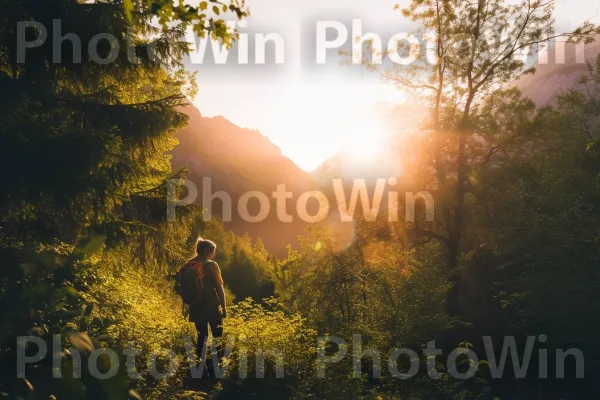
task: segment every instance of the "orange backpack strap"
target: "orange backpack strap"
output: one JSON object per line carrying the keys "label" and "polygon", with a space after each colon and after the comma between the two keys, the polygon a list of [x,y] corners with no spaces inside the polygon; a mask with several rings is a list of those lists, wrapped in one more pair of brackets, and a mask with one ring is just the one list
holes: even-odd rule
{"label": "orange backpack strap", "polygon": [[200,288],[203,288],[203,279],[205,274],[204,267],[204,263],[201,261],[197,261],[193,264],[193,268],[196,270],[198,278]]}

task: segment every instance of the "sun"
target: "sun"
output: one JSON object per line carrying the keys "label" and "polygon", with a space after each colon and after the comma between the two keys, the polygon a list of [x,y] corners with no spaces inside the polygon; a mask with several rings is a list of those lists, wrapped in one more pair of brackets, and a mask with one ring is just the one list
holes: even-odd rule
{"label": "sun", "polygon": [[373,107],[378,98],[373,92],[361,87],[349,87],[334,85],[305,85],[285,88],[282,92],[277,108],[272,110],[269,131],[273,133],[270,137],[281,149],[283,153],[307,171],[314,170],[323,162],[336,154],[343,154],[348,160],[361,164],[374,160],[385,150],[385,142],[390,132],[385,126],[381,108]]}
{"label": "sun", "polygon": [[385,143],[387,136],[387,132],[383,127],[381,122],[375,117],[367,114],[363,116],[361,123],[355,125],[347,134],[348,138],[343,150],[346,155],[357,162],[372,162],[382,155],[385,149]]}

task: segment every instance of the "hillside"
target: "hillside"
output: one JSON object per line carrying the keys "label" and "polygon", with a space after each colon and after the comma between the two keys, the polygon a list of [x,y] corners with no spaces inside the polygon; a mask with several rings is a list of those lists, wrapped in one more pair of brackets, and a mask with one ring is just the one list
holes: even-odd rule
{"label": "hillside", "polygon": [[[261,238],[268,250],[280,255],[285,255],[285,247],[288,243],[297,244],[297,234],[302,233],[306,225],[296,217],[290,224],[278,221],[274,200],[271,194],[283,183],[287,191],[293,192],[295,197],[310,187],[311,180],[308,174],[295,165],[291,160],[281,154],[281,150],[258,131],[239,127],[223,117],[206,118],[191,104],[179,110],[189,116],[188,125],[176,134],[180,144],[172,151],[172,167],[176,170],[186,166],[189,170],[189,177],[198,187],[197,204],[202,204],[202,186],[203,178],[211,178],[211,189],[213,194],[218,191],[223,191],[229,194],[232,200],[232,220],[224,224],[237,234],[242,235],[247,232],[254,238]],[[237,207],[240,196],[251,191],[258,191],[263,193],[271,200],[270,211],[266,219],[260,222],[247,222],[238,215]],[[220,200],[215,199],[213,206],[213,215],[222,218],[223,212]],[[249,202],[249,213],[254,216],[259,212],[257,199]],[[294,210],[294,204],[291,199],[288,203],[288,210]]]}
{"label": "hillside", "polygon": [[[221,116],[209,118],[203,117],[200,111],[191,104],[179,110],[189,116],[188,125],[177,133],[179,144],[172,153],[172,166],[176,170],[186,166],[189,170],[189,177],[198,188],[197,204],[202,204],[202,178],[211,178],[211,192],[223,191],[229,194],[232,200],[232,220],[224,224],[240,236],[247,232],[253,237],[262,239],[267,249],[279,255],[285,255],[285,246],[289,243],[297,246],[297,236],[304,231],[306,224],[295,215],[292,224],[278,221],[275,203],[272,194],[280,184],[285,184],[286,190],[294,193],[294,197],[287,202],[287,212],[295,214],[295,201],[300,193],[315,187],[324,192],[330,200],[332,217],[336,215],[335,198],[331,182],[331,178],[343,178],[348,193],[355,179],[365,179],[371,191],[377,178],[400,177],[403,173],[397,168],[396,155],[386,151],[375,160],[359,162],[343,154],[334,155],[310,174],[302,170],[281,153],[280,149],[259,131],[240,127]],[[567,42],[564,53],[564,62],[557,62],[556,49],[552,47],[548,53],[548,63],[536,64],[536,74],[524,76],[515,82],[525,95],[541,106],[550,103],[555,94],[573,87],[579,77],[587,71],[587,65],[577,58],[576,45]],[[237,208],[239,197],[250,191],[258,191],[267,195],[271,202],[268,217],[262,222],[249,222],[240,217]],[[594,63],[600,51],[600,41],[585,46],[583,54],[586,62]],[[221,201],[215,200],[213,204],[213,215],[222,218]],[[249,202],[249,211],[252,216],[258,213],[258,202],[254,199]]]}
{"label": "hillside", "polygon": [[523,76],[515,82],[515,85],[520,88],[524,95],[532,99],[537,104],[541,106],[548,104],[556,94],[571,88],[576,84],[577,79],[588,71],[587,62],[595,66],[597,56],[600,52],[600,39],[595,42],[584,46],[583,53],[583,58],[586,62],[581,62],[581,57],[578,61],[576,45],[571,43],[566,43],[564,53],[564,62],[557,56],[555,47],[550,48],[548,52],[548,62],[544,64],[537,63],[535,66],[536,70],[536,74]]}

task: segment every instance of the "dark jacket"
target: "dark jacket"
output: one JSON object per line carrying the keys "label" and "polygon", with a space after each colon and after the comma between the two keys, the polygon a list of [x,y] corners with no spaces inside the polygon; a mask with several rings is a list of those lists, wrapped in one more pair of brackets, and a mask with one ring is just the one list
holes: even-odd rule
{"label": "dark jacket", "polygon": [[200,261],[192,260],[182,268],[193,268],[198,270],[198,284],[201,289],[201,299],[196,303],[190,305],[189,320],[193,322],[208,321],[219,321],[222,317],[219,308],[220,303],[217,291],[217,286],[223,284],[219,267],[217,263],[212,261]]}

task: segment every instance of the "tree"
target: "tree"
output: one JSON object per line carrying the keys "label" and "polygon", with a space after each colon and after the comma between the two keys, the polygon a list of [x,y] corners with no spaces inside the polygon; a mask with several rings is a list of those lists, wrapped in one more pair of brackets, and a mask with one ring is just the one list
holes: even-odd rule
{"label": "tree", "polygon": [[[464,256],[463,278],[457,288],[457,308],[461,319],[470,323],[472,337],[490,335],[500,344],[506,334],[524,338],[532,332],[542,332],[549,338],[547,346],[548,355],[561,348],[578,348],[588,357],[595,357],[597,351],[596,324],[588,318],[598,312],[598,237],[600,192],[598,182],[600,164],[594,144],[598,137],[598,102],[600,90],[597,67],[590,65],[588,73],[571,89],[557,96],[553,106],[538,110],[536,117],[540,133],[524,146],[515,148],[491,167],[481,168],[477,171],[478,184],[473,187],[473,194],[478,200],[472,211],[471,231],[480,244]],[[597,395],[596,383],[592,379],[566,383],[550,372],[548,380],[538,379],[534,372],[527,381],[515,382],[508,377],[497,383],[500,398],[511,393],[506,387],[517,384],[521,392],[535,393],[538,385],[543,384],[545,393],[565,393],[568,389],[583,397]],[[502,107],[522,114],[519,104],[511,100]],[[575,370],[567,364],[566,377],[574,376]],[[506,119],[495,116],[496,125],[503,126]],[[590,376],[594,376],[598,366],[585,364],[593,370]],[[531,365],[536,367],[539,361],[534,358]],[[550,355],[549,366],[555,362]]]}
{"label": "tree", "polygon": [[[500,162],[499,159],[537,135],[535,121],[535,108],[532,103],[521,99],[517,91],[507,90],[505,86],[523,74],[536,72],[533,68],[526,68],[525,60],[539,51],[545,41],[561,36],[568,36],[573,40],[591,41],[598,29],[587,23],[569,33],[554,33],[553,1],[521,1],[516,4],[502,0],[478,0],[474,2],[459,0],[415,0],[401,12],[421,25],[420,35],[433,41],[433,45],[419,51],[420,58],[411,66],[396,66],[390,70],[384,70],[373,64],[366,63],[368,68],[379,72],[390,82],[412,95],[429,110],[429,116],[421,123],[421,129],[413,134],[416,144],[406,148],[407,171],[420,186],[434,194],[436,210],[435,222],[427,224],[417,219],[414,230],[418,242],[434,239],[440,242],[445,249],[448,268],[453,271],[458,268],[462,254],[478,245],[471,232],[470,210],[477,199],[473,195],[473,185],[477,172],[482,166]],[[448,307],[454,309],[456,301],[450,294]]]}
{"label": "tree", "polygon": [[[499,97],[502,93],[497,91],[523,74],[535,72],[530,68],[525,70],[525,58],[536,54],[543,42],[560,36],[589,41],[598,29],[587,23],[570,33],[554,34],[553,1],[524,1],[514,4],[501,0],[479,0],[475,2],[456,0],[412,1],[401,13],[422,25],[420,33],[435,44],[421,51],[419,60],[409,67],[397,66],[386,72],[371,64],[367,64],[368,68],[379,71],[388,81],[416,95],[418,100],[428,107],[431,116],[421,125],[431,143],[423,153],[425,165],[434,171],[427,184],[436,190],[436,206],[440,211],[436,217],[439,223],[433,231],[420,226],[415,227],[419,236],[430,237],[442,242],[448,251],[448,265],[452,270],[458,266],[461,251],[465,250],[463,241],[467,214],[465,206],[469,193],[469,177],[473,168],[482,161],[487,162],[499,153],[507,150],[507,145],[488,142],[487,153],[470,153],[473,146],[481,148],[480,142],[484,134],[475,122],[481,105],[485,99],[492,95]],[[430,64],[426,59],[436,59]]]}
{"label": "tree", "polygon": [[[186,123],[186,118],[176,110],[194,90],[193,77],[183,70],[181,58],[189,48],[181,39],[185,26],[193,25],[198,34],[209,32],[213,38],[231,42],[236,32],[225,31],[219,18],[206,17],[205,12],[193,19],[194,9],[166,1],[108,1],[82,2],[75,0],[18,0],[5,3],[0,13],[0,92],[0,119],[1,177],[5,182],[0,197],[0,255],[3,266],[0,276],[0,297],[3,333],[0,343],[2,369],[15,372],[16,336],[33,334],[49,341],[52,335],[70,329],[87,330],[91,309],[84,302],[90,286],[97,283],[93,269],[100,268],[105,275],[119,269],[136,268],[150,274],[166,273],[170,264],[181,263],[189,254],[185,244],[190,235],[192,215],[198,212],[190,206],[179,215],[186,223],[176,227],[167,223],[165,213],[166,181],[173,176],[168,153],[176,143],[173,133]],[[68,39],[63,41],[61,49],[55,48],[53,39],[27,50],[22,63],[18,57],[19,21],[44,25],[49,38],[73,32],[84,50],[94,43],[99,59],[115,58],[112,62],[100,64],[85,50],[80,60]],[[111,386],[85,379],[90,393],[110,393],[123,398],[128,396],[126,380]],[[12,372],[2,376],[2,387],[12,391],[10,395],[26,397],[27,385],[19,389]],[[32,382],[38,395],[51,395],[64,381],[41,380]],[[238,1],[227,8],[241,18],[247,15]],[[28,42],[41,33],[31,26],[24,31]],[[96,34],[109,34],[115,39],[93,42]],[[51,364],[46,357],[40,364],[49,375]],[[184,15],[188,17],[178,26],[166,25]],[[151,21],[156,14],[163,26],[156,28]],[[58,50],[62,50],[62,62],[56,59]]]}

